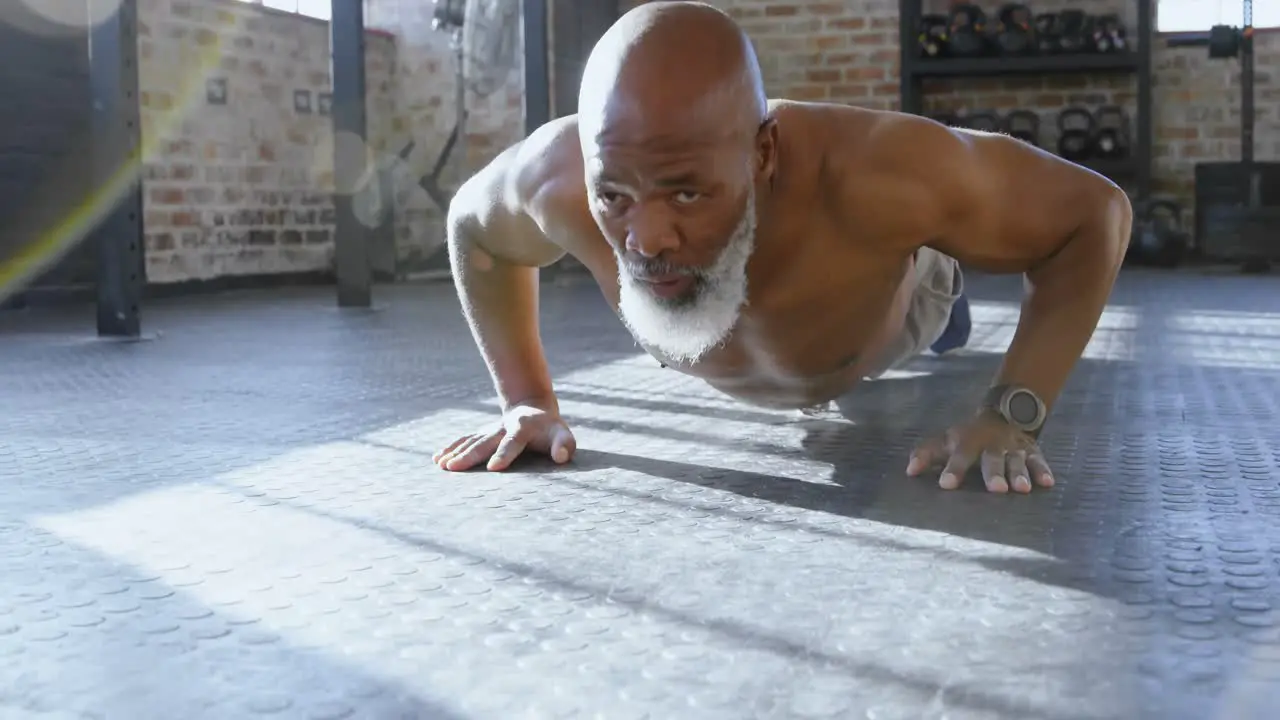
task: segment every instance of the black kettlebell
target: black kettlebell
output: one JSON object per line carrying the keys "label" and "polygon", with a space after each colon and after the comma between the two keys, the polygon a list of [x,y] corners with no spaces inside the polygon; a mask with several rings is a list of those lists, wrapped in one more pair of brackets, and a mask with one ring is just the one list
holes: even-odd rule
{"label": "black kettlebell", "polygon": [[1075,162],[1082,162],[1091,156],[1096,124],[1094,116],[1085,108],[1074,106],[1066,108],[1058,115],[1057,122],[1060,133],[1058,144],[1058,154],[1065,159]]}
{"label": "black kettlebell", "polygon": [[1092,21],[1092,40],[1094,51],[1102,53],[1123,52],[1128,49],[1126,31],[1118,15],[1112,14],[1098,16]]}
{"label": "black kettlebell", "polygon": [[1056,25],[1056,33],[1058,40],[1058,51],[1064,53],[1079,53],[1087,51],[1090,38],[1088,30],[1089,17],[1085,12],[1078,10],[1063,10],[1058,15]]}
{"label": "black kettlebell", "polygon": [[1040,118],[1035,112],[1028,110],[1013,110],[1006,115],[1004,121],[1004,131],[1014,138],[1032,145],[1038,145],[1038,139],[1040,127]]}
{"label": "black kettlebell", "polygon": [[985,111],[978,111],[965,114],[957,119],[958,126],[973,130],[995,133],[1001,131],[1002,123],[999,115],[993,112]]}
{"label": "black kettlebell", "polygon": [[1148,203],[1140,224],[1131,235],[1129,247],[1125,259],[1135,264],[1157,267],[1170,268],[1180,265],[1189,250],[1189,235],[1182,226],[1182,209],[1179,203],[1166,199],[1154,199]]}
{"label": "black kettlebell", "polygon": [[1034,17],[1034,25],[1035,43],[1037,51],[1042,54],[1052,54],[1060,50],[1057,26],[1058,15],[1054,13],[1040,13]]}
{"label": "black kettlebell", "polygon": [[959,3],[953,6],[949,15],[948,46],[952,55],[963,57],[973,57],[985,54],[987,50],[986,23],[987,21],[985,13],[978,5],[970,3]]}
{"label": "black kettlebell", "polygon": [[1243,33],[1240,28],[1226,25],[1216,25],[1211,27],[1208,41],[1209,57],[1213,59],[1219,59],[1234,58],[1238,56],[1242,48]]}
{"label": "black kettlebell", "polygon": [[1109,105],[1098,108],[1094,114],[1096,128],[1093,143],[1095,156],[1103,159],[1116,160],[1128,157],[1130,148],[1130,123],[1126,112],[1120,106]]}
{"label": "black kettlebell", "polygon": [[922,17],[919,30],[918,41],[921,57],[928,58],[942,57],[947,53],[949,20],[946,15],[936,14],[927,14]]}
{"label": "black kettlebell", "polygon": [[927,116],[929,119],[952,128],[957,125],[957,120],[955,116],[949,113],[935,113]]}
{"label": "black kettlebell", "polygon": [[1032,12],[1026,5],[1018,3],[1010,3],[1000,7],[996,32],[996,43],[1002,54],[1009,55],[1023,55],[1031,53],[1037,49],[1034,31],[1034,20]]}

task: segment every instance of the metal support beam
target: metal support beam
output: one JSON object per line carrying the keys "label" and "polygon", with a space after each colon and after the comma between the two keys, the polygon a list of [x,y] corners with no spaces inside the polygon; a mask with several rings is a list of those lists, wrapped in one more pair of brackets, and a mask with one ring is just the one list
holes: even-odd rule
{"label": "metal support beam", "polygon": [[90,36],[91,138],[90,172],[94,191],[109,193],[115,203],[94,230],[92,237],[98,251],[97,290],[97,330],[100,337],[137,338],[141,335],[140,308],[145,281],[145,241],[142,218],[142,182],[140,162],[141,142],[137,55],[137,0],[90,0],[91,4],[105,2],[117,8],[114,15],[92,28]]}
{"label": "metal support beam", "polygon": [[1250,178],[1251,188],[1251,204],[1256,206],[1258,182],[1254,178],[1253,168],[1255,157],[1255,64],[1253,16],[1253,0],[1246,0],[1243,4],[1243,19],[1241,33],[1240,61],[1241,65],[1241,157],[1244,168],[1245,176]]}
{"label": "metal support beam", "polygon": [[364,149],[367,145],[364,0],[331,0],[331,63],[332,97],[331,115],[334,133],[335,221],[335,271],[339,306],[368,308],[372,303],[371,228],[366,227],[355,213],[354,190],[368,180],[369,160]]}
{"label": "metal support beam", "polygon": [[1153,65],[1154,45],[1157,41],[1153,8],[1154,3],[1149,0],[1137,0],[1138,34],[1140,46],[1138,58],[1137,87],[1136,139],[1137,185],[1135,193],[1137,203],[1144,206],[1151,200],[1153,187],[1154,119],[1153,97],[1154,93],[1154,69]]}
{"label": "metal support beam", "polygon": [[551,120],[551,93],[548,0],[523,0],[522,19],[525,83],[524,118],[526,137]]}

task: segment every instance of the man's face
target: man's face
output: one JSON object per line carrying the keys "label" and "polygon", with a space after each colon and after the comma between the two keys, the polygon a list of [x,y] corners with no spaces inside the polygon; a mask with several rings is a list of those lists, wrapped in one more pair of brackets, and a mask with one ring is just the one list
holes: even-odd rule
{"label": "man's face", "polygon": [[756,223],[755,192],[755,147],[721,139],[717,142],[651,133],[629,135],[620,131],[611,137],[607,134],[585,148],[587,190],[593,216],[617,256],[620,286],[620,313],[638,340],[660,351],[674,362],[692,363],[728,339],[747,297],[746,267],[754,248]]}

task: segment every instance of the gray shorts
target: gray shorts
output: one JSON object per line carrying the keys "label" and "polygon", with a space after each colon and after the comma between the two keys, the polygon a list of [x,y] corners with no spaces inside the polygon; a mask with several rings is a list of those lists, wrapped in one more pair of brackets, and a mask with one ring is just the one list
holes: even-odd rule
{"label": "gray shorts", "polygon": [[940,252],[926,247],[917,251],[915,261],[916,284],[904,322],[903,331],[890,345],[867,378],[876,378],[888,371],[899,367],[926,350],[940,337],[947,327],[953,305],[964,290],[963,277],[958,261]]}

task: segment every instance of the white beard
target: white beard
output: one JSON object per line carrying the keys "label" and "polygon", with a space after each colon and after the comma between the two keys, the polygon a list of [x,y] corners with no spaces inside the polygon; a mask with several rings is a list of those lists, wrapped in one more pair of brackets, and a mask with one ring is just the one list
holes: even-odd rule
{"label": "white beard", "polygon": [[747,301],[747,265],[754,249],[756,226],[755,198],[753,189],[749,194],[744,215],[720,255],[709,268],[687,271],[697,278],[692,297],[669,300],[657,297],[627,270],[624,257],[618,257],[620,292],[619,309],[624,322],[639,342],[661,353],[675,363],[689,364],[697,362],[708,352],[725,344],[739,319],[741,310]]}

